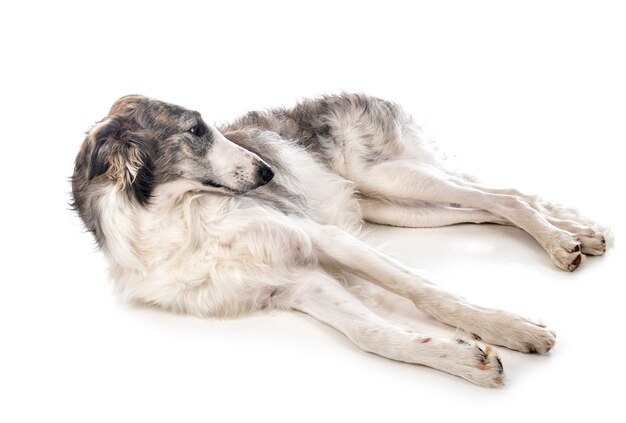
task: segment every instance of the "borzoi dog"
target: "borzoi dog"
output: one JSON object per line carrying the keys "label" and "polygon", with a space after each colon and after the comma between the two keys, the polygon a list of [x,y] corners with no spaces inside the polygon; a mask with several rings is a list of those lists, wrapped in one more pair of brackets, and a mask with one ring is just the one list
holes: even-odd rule
{"label": "borzoi dog", "polygon": [[401,227],[433,227],[465,222],[515,225],[532,235],[560,269],[573,272],[581,263],[584,255],[602,255],[606,248],[606,230],[579,216],[574,210],[561,208],[513,189],[491,189],[464,175],[446,169],[410,117],[397,104],[364,95],[343,94],[302,101],[293,108],[249,113],[232,123],[217,128],[205,123],[198,112],[138,95],[122,97],[112,107],[109,114],[89,131],[76,160],[72,181],[74,206],[107,258],[116,289],[126,299],[199,316],[234,316],[261,309],[274,308],[300,310],[339,330],[362,349],[395,360],[426,365],[488,387],[503,384],[503,366],[494,348],[460,340],[442,339],[398,328],[361,303],[341,281],[350,273],[411,300],[415,306],[441,322],[468,332],[477,340],[523,352],[547,353],[555,343],[555,334],[544,326],[508,312],[476,306],[435,286],[414,270],[358,240],[362,220]]}

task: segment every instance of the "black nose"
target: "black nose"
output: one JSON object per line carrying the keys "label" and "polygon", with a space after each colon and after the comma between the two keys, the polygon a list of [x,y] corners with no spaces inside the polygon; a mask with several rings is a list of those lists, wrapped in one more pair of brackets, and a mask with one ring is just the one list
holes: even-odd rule
{"label": "black nose", "polygon": [[275,174],[272,168],[268,166],[265,164],[261,164],[261,165],[258,171],[260,176],[260,178],[263,182],[264,184],[269,182],[274,176]]}

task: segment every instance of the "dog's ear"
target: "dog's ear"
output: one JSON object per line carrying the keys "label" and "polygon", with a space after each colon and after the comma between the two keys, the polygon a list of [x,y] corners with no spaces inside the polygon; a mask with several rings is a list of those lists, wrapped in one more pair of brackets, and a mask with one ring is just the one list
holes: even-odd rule
{"label": "dog's ear", "polygon": [[142,204],[146,203],[150,198],[154,183],[154,166],[152,158],[151,148],[155,141],[150,139],[150,133],[142,128],[132,117],[117,117],[107,118],[104,124],[96,128],[94,147],[91,154],[89,169],[89,181],[99,177],[104,177],[112,181],[119,191],[126,191]]}

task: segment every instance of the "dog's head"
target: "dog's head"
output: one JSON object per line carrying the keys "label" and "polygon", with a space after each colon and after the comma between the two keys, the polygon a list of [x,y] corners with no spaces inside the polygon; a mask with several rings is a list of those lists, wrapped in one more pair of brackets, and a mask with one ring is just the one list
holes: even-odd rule
{"label": "dog's head", "polygon": [[120,98],[112,107],[108,116],[90,130],[77,157],[73,180],[73,192],[76,201],[90,185],[101,186],[107,184],[114,184],[119,191],[127,193],[131,200],[144,204],[148,202],[156,185],[180,179],[187,181],[198,190],[220,188],[235,194],[245,193],[269,182],[275,176],[271,167],[255,154],[240,147],[227,139],[213,127],[205,123],[198,112],[142,96],[133,95]]}
{"label": "dog's head", "polygon": [[268,183],[275,176],[272,168],[257,155],[228,140],[215,128],[205,123],[198,112],[143,96],[133,95],[123,97],[114,103],[108,115],[89,131],[77,156],[72,181],[73,206],[78,212],[88,229],[94,233],[100,245],[101,235],[97,201],[107,192],[119,193],[126,202],[140,206],[148,206],[158,185],[178,181],[182,191],[222,191],[234,195],[244,193]]}

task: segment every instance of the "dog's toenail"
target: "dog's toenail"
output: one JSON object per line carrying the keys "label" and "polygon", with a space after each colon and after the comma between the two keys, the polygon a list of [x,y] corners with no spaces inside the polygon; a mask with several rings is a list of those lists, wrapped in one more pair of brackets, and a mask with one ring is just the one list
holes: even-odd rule
{"label": "dog's toenail", "polygon": [[582,259],[582,255],[580,254],[573,260],[572,265],[574,266],[578,266],[580,263]]}
{"label": "dog's toenail", "polygon": [[500,358],[498,357],[500,356],[497,356],[495,357],[499,367],[498,368],[498,373],[501,374],[503,373],[503,366]]}

